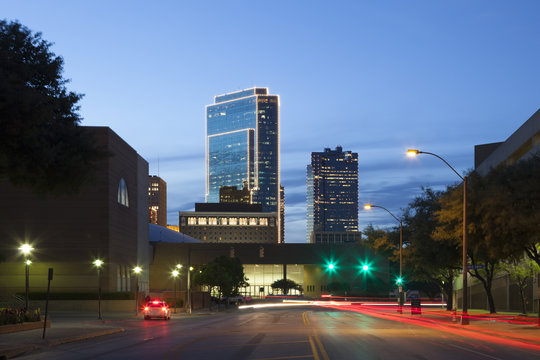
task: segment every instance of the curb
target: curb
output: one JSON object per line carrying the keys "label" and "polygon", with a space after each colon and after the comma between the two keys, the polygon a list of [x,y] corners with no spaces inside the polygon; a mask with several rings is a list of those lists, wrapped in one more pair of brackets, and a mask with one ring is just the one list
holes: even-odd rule
{"label": "curb", "polygon": [[[63,338],[55,340],[48,342],[45,346],[51,347],[73,342],[81,341],[103,336],[110,335],[117,333],[123,332],[126,330],[123,328],[112,328],[114,329],[109,329],[90,333],[78,336],[72,337]],[[26,345],[18,347],[4,350],[0,350],[0,360],[3,360],[13,358],[29,352],[31,352],[43,347],[39,345]]]}

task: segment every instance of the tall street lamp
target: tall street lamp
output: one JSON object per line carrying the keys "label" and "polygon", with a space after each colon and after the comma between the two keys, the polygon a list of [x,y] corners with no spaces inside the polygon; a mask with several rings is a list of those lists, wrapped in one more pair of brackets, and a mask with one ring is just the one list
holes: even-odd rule
{"label": "tall street lamp", "polygon": [[175,298],[174,307],[174,312],[176,315],[177,311],[177,278],[180,273],[177,269],[176,269],[172,271],[172,273],[174,284],[174,300]]}
{"label": "tall street lamp", "polygon": [[25,258],[25,310],[29,310],[29,268],[32,262],[29,258],[29,256],[31,252],[34,248],[29,244],[25,243],[19,247],[19,249],[24,256]]}
{"label": "tall street lamp", "polygon": [[101,266],[105,263],[101,260],[99,259],[95,259],[93,263],[97,270],[98,282],[98,319],[100,320],[102,319],[101,302],[102,289],[101,276]]}
{"label": "tall street lamp", "polygon": [[380,208],[386,211],[399,223],[400,229],[400,234],[399,257],[399,276],[398,280],[399,292],[399,306],[398,311],[401,312],[401,308],[404,304],[404,298],[402,290],[402,251],[403,247],[402,230],[402,220],[398,218],[391,212],[387,209],[385,207],[371,204],[364,205],[364,209],[369,210],[372,208]]}
{"label": "tall street lamp", "polygon": [[137,316],[138,314],[138,310],[139,304],[138,306],[139,287],[139,275],[142,271],[142,268],[138,266],[137,265],[134,269],[133,267],[133,272],[135,273],[136,277],[136,292],[135,301],[136,309],[135,307],[136,313]]}
{"label": "tall street lamp", "polygon": [[414,149],[407,150],[407,155],[413,157],[419,154],[426,154],[434,156],[438,158],[446,164],[463,182],[463,216],[462,239],[462,246],[463,250],[462,255],[462,262],[463,266],[462,275],[462,294],[463,301],[461,323],[463,325],[469,325],[468,310],[467,267],[467,215],[466,211],[467,205],[467,176],[461,176],[448,162],[438,155],[433,153],[421,151]]}

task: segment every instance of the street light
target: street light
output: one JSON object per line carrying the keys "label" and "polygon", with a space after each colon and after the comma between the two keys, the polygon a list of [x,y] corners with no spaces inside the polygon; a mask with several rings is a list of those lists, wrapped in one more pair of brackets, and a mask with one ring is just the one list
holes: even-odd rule
{"label": "street light", "polygon": [[[172,271],[172,275],[174,280],[174,296],[175,300],[174,307],[174,312],[176,315],[177,309],[177,291],[176,284],[178,275],[180,274],[178,270],[177,271],[176,269]],[[177,267],[178,269],[178,264]],[[181,269],[181,264],[180,267]]]}
{"label": "street light", "polygon": [[133,271],[136,275],[136,294],[135,299],[136,311],[136,315],[138,315],[138,303],[139,285],[139,275],[142,271],[142,268],[138,266],[137,265],[134,269],[133,267]]}
{"label": "street light", "polygon": [[426,154],[434,156],[438,158],[446,164],[463,182],[463,218],[462,241],[462,246],[463,250],[462,257],[463,268],[462,273],[462,285],[463,289],[462,291],[463,305],[461,321],[462,325],[469,325],[468,314],[468,303],[467,298],[468,294],[467,285],[467,215],[466,211],[467,203],[467,176],[461,176],[448,162],[438,155],[433,153],[421,151],[414,149],[410,149],[406,151],[408,156],[413,157],[419,154]]}
{"label": "street light", "polygon": [[31,252],[34,248],[29,244],[25,243],[19,247],[20,252],[21,251],[25,258],[25,311],[29,309],[29,268],[32,262],[29,258],[29,256]]}
{"label": "street light", "polygon": [[[369,210],[372,208],[380,208],[386,211],[399,223],[400,229],[400,236],[399,257],[399,279],[402,279],[402,251],[403,247],[402,230],[402,220],[397,218],[394,214],[384,207],[376,205],[369,204],[365,204],[367,205],[364,205],[364,209]],[[399,281],[399,289],[398,287],[399,295],[399,304],[400,308],[404,304],[404,300],[401,281]]]}
{"label": "street light", "polygon": [[97,268],[98,282],[98,319],[100,320],[102,319],[101,302],[102,289],[101,278],[101,266],[105,263],[101,260],[99,259],[95,259],[97,260],[94,260],[93,265]]}

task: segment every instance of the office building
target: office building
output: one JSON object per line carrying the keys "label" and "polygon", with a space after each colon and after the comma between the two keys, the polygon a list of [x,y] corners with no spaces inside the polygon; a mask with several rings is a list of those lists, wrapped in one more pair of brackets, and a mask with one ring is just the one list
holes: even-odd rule
{"label": "office building", "polygon": [[157,176],[148,176],[149,214],[149,221],[151,224],[155,224],[166,227],[167,223],[167,185],[164,180]]}
{"label": "office building", "polygon": [[247,181],[245,181],[242,189],[239,189],[235,186],[224,186],[220,187],[219,194],[219,203],[239,203],[250,204],[252,203],[251,198],[251,192],[248,187]]}
{"label": "office building", "polygon": [[278,243],[279,224],[277,212],[262,212],[262,204],[222,203],[195,203],[195,211],[185,211],[179,212],[179,231],[184,234],[204,242],[223,243]]}
{"label": "office building", "polygon": [[246,181],[252,194],[252,202],[263,204],[263,212],[277,212],[279,207],[279,97],[275,95],[270,95],[267,88],[252,88],[244,90],[216,96],[214,103],[206,107],[207,136],[206,141],[206,164],[207,168],[206,203],[219,203],[219,191],[222,186],[234,186],[240,189]]}
{"label": "office building", "polygon": [[[313,232],[335,232],[358,231],[358,154],[350,151],[343,151],[340,145],[334,150],[325,147],[324,152],[313,152],[311,156],[311,164],[308,168],[307,180],[308,186],[307,194],[313,193],[312,200],[308,199],[308,207],[307,211],[308,229],[312,227]],[[313,219],[311,224],[309,224],[311,213]]]}

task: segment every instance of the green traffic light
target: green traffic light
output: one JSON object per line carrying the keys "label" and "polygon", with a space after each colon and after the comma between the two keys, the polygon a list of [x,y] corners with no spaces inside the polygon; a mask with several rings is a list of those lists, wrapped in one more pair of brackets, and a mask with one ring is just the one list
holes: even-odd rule
{"label": "green traffic light", "polygon": [[401,284],[403,280],[401,279],[403,278],[397,278],[397,283],[400,284]]}
{"label": "green traffic light", "polygon": [[334,264],[328,264],[328,268],[329,270],[333,270],[334,268]]}
{"label": "green traffic light", "polygon": [[369,270],[369,266],[366,264],[367,265],[363,265],[362,268],[363,271],[368,271]]}

